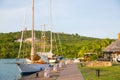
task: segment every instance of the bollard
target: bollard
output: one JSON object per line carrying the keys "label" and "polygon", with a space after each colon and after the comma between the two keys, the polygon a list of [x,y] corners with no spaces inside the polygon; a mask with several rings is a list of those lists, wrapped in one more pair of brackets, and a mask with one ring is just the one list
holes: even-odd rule
{"label": "bollard", "polygon": [[55,64],[53,67],[53,71],[57,72],[58,70],[58,64]]}
{"label": "bollard", "polygon": [[62,62],[62,66],[64,67],[65,66],[65,62]]}
{"label": "bollard", "polygon": [[100,70],[98,69],[96,69],[96,76],[99,77],[100,77]]}
{"label": "bollard", "polygon": [[44,71],[44,77],[49,78],[50,76],[50,67],[46,67]]}
{"label": "bollard", "polygon": [[61,68],[63,67],[62,62],[59,63],[59,64],[60,69]]}
{"label": "bollard", "polygon": [[66,66],[68,64],[68,60],[66,60],[65,62]]}

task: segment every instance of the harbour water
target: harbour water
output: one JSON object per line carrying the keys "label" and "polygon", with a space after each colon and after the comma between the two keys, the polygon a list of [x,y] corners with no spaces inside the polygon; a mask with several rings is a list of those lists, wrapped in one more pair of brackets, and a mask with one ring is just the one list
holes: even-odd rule
{"label": "harbour water", "polygon": [[[0,80],[18,80],[20,77],[20,73],[17,66],[16,62],[19,62],[15,59],[0,59]],[[22,59],[19,61],[24,61]]]}

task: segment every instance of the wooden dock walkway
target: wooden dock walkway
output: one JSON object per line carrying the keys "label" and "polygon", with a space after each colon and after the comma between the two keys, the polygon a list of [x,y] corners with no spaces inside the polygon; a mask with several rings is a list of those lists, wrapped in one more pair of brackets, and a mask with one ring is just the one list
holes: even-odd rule
{"label": "wooden dock walkway", "polygon": [[50,78],[44,78],[44,72],[42,71],[38,73],[38,77],[36,77],[36,74],[33,74],[29,76],[24,77],[18,80],[84,80],[84,79],[79,69],[78,68],[77,64],[73,63],[69,63],[71,64],[68,64],[64,66],[63,67],[58,69],[58,72],[51,71],[51,73]]}
{"label": "wooden dock walkway", "polygon": [[57,80],[84,80],[84,79],[79,69],[78,68],[77,64],[74,63],[66,65],[66,68],[60,72],[59,77],[58,76]]}

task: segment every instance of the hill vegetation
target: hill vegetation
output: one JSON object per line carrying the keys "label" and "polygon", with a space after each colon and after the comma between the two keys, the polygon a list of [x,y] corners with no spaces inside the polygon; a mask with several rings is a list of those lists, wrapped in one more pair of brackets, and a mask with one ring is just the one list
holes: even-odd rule
{"label": "hill vegetation", "polygon": [[[67,58],[76,58],[84,56],[84,53],[96,53],[96,57],[101,56],[102,56],[102,50],[107,46],[113,41],[115,40],[111,39],[107,39],[109,38],[103,39],[89,37],[81,36],[77,34],[71,34],[59,33],[59,36],[58,33],[53,33],[53,53],[55,53],[57,55],[63,56]],[[0,58],[17,58],[20,44],[20,42],[16,41],[21,38],[21,32],[22,34],[21,30],[20,32],[1,33],[0,34]],[[30,54],[31,46],[30,42],[23,42],[22,49],[21,48],[21,53],[20,57],[22,58],[24,57],[28,57]],[[49,46],[48,46],[50,43],[50,31],[46,31],[45,33],[46,37],[45,39],[47,47],[46,45],[46,51],[49,51]],[[34,51],[39,51],[44,48],[40,47],[38,47],[44,43],[41,42],[42,40],[38,42],[35,42],[36,46],[36,50]],[[24,39],[32,37],[31,36],[31,31],[28,31],[24,32]],[[38,39],[41,39],[41,31],[35,31],[35,34]],[[57,43],[57,47],[56,45]]]}

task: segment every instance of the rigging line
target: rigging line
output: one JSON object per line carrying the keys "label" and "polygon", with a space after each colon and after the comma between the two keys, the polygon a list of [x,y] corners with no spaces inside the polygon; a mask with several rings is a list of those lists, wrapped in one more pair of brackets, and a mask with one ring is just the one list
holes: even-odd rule
{"label": "rigging line", "polygon": [[23,40],[23,38],[24,28],[22,31],[22,35],[21,36],[19,49],[18,55],[18,59],[19,59],[21,51],[22,44]]}
{"label": "rigging line", "polygon": [[46,48],[46,41],[45,43],[46,38],[45,31],[45,26],[47,25],[44,24],[43,34],[44,42],[44,53],[46,50],[45,51]]}
{"label": "rigging line", "polygon": [[50,34],[50,39],[51,43],[50,47],[50,51],[52,54],[52,43],[53,45],[52,40],[52,28],[53,24],[52,17],[52,0],[50,0],[49,11],[50,15],[49,13],[50,21],[50,29],[51,27]]}
{"label": "rigging line", "polygon": [[55,32],[54,35],[55,45],[56,43],[55,47],[56,45],[57,54],[58,56],[58,50],[57,41],[55,36]]}
{"label": "rigging line", "polygon": [[61,42],[59,35],[59,33],[57,33],[58,38],[60,47],[60,49],[63,57],[62,47]]}
{"label": "rigging line", "polygon": [[[43,26],[42,24],[41,35],[41,41],[40,39],[41,43],[41,51],[44,52],[46,51],[46,39],[45,30],[46,24],[44,24]],[[43,43],[43,44],[42,45],[42,43]],[[43,49],[42,50],[42,48],[43,48]]]}
{"label": "rigging line", "polygon": [[24,18],[24,21],[22,33],[20,41],[20,44],[18,54],[18,59],[19,59],[21,51],[22,45],[24,34],[24,30],[26,26],[26,21],[27,9],[26,10]]}

